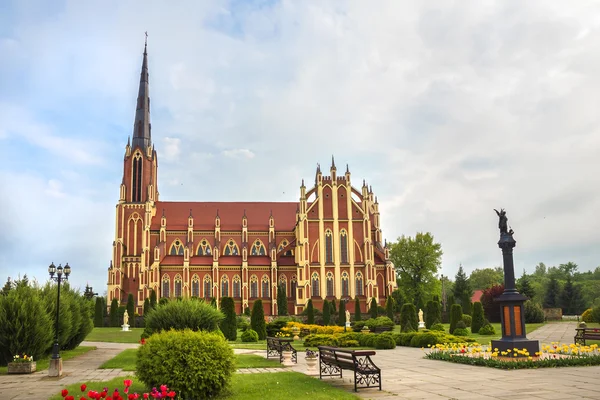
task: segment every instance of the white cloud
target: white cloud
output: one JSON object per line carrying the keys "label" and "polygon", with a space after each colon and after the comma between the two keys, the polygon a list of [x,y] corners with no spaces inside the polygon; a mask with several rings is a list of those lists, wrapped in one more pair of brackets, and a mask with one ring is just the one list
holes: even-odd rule
{"label": "white cloud", "polygon": [[179,156],[181,152],[180,146],[181,142],[180,138],[175,138],[165,137],[163,140],[164,145],[163,148],[163,154],[162,154],[167,161],[175,161]]}
{"label": "white cloud", "polygon": [[229,150],[226,150],[222,151],[222,154],[227,157],[237,159],[252,159],[256,156],[255,155],[251,150],[247,149],[233,149]]}

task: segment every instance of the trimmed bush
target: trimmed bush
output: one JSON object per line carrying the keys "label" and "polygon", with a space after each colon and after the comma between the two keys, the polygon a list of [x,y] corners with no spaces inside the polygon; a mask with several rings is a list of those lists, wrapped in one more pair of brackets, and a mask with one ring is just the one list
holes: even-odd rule
{"label": "trimmed bush", "polygon": [[545,317],[543,309],[539,304],[535,303],[529,300],[524,303],[524,315],[526,323],[541,323],[545,321]]}
{"label": "trimmed bush", "polygon": [[402,332],[406,332],[415,331],[418,329],[418,318],[415,306],[411,303],[407,303],[402,306],[400,321],[401,329]]}
{"label": "trimmed bush", "polygon": [[52,314],[47,312],[43,296],[40,295],[40,291],[26,285],[19,285],[12,288],[0,297],[0,365],[4,365],[13,360],[14,354],[23,354],[32,355],[35,360],[39,360],[50,351],[53,341],[53,323]]}
{"label": "trimmed bush", "polygon": [[372,318],[374,319],[378,317],[378,303],[376,298],[374,296],[371,300],[369,310],[370,318]]}
{"label": "trimmed bush", "polygon": [[114,327],[118,327],[119,325],[118,312],[119,303],[117,299],[115,297],[111,302],[109,317],[110,325],[110,326]]}
{"label": "trimmed bush", "polygon": [[426,303],[425,312],[425,318],[424,320],[426,329],[430,329],[432,325],[433,325],[436,318],[436,313],[435,304],[433,300],[431,300]]}
{"label": "trimmed bush", "polygon": [[[195,332],[188,329],[182,331],[172,330],[158,333],[149,337],[144,345],[140,347],[137,353],[136,374],[147,387],[160,387],[163,383],[183,398],[207,398],[214,397],[222,391],[229,382],[235,370],[235,358],[233,350],[220,332]],[[171,302],[176,305],[181,302]]]}
{"label": "trimmed bush", "polygon": [[[306,309],[307,313],[307,324],[314,324],[315,322],[315,316],[314,309],[312,301],[312,299],[309,299],[307,305]],[[331,304],[335,307],[335,302],[334,300]],[[332,310],[332,314],[336,313]]]}
{"label": "trimmed bush", "polygon": [[244,315],[248,316],[249,318],[251,315],[251,311],[249,307],[245,307],[244,310]]}
{"label": "trimmed bush", "polygon": [[456,336],[468,336],[469,334],[469,332],[467,328],[460,328],[456,327],[453,334]]}
{"label": "trimmed bush", "polygon": [[337,336],[328,334],[312,334],[304,337],[304,346],[307,347],[326,346],[341,347]]}
{"label": "trimmed bush", "polygon": [[247,329],[242,333],[241,337],[241,341],[244,342],[258,342],[259,338],[257,332],[251,329]]}
{"label": "trimmed bush", "polygon": [[471,327],[472,321],[472,316],[468,314],[463,314],[461,319],[464,323],[466,327]]}
{"label": "trimmed bush", "polygon": [[599,306],[592,308],[591,317],[591,322],[600,322],[600,306]]}
{"label": "trimmed bush", "polygon": [[475,302],[473,306],[473,312],[472,316],[471,329],[472,333],[478,333],[480,328],[483,326],[485,321],[483,309],[481,302]]}
{"label": "trimmed bush", "polygon": [[135,328],[135,308],[134,297],[131,293],[128,295],[128,299],[126,307],[130,321],[130,325]]}
{"label": "trimmed bush", "polygon": [[145,298],[143,305],[143,313],[144,315],[148,314],[151,310],[150,302],[149,298]]}
{"label": "trimmed bush", "polygon": [[173,329],[180,330],[189,329],[193,331],[214,331],[218,329],[221,322],[224,318],[223,314],[208,304],[201,302],[188,299],[184,299],[180,301],[169,302],[164,305],[159,305],[155,310],[145,317],[145,328],[141,338],[147,338],[156,333]]}
{"label": "trimmed bush", "polygon": [[377,349],[393,349],[397,346],[394,339],[391,335],[383,333],[376,336],[374,340],[374,347]]}
{"label": "trimmed bush", "polygon": [[103,298],[99,297],[96,297],[94,315],[94,326],[97,327],[103,327],[104,303]]}
{"label": "trimmed bush", "polygon": [[232,297],[223,297],[221,300],[221,310],[225,317],[220,324],[220,328],[224,335],[227,340],[231,341],[235,341],[237,338],[237,320],[235,310],[235,305],[234,301]]}
{"label": "trimmed bush", "polygon": [[495,335],[496,333],[494,327],[490,324],[488,323],[480,328],[478,333],[481,335]]}
{"label": "trimmed bush", "polygon": [[462,308],[460,304],[453,304],[451,309],[450,318],[450,327],[449,332],[453,334],[456,327],[459,322],[462,322]]}
{"label": "trimmed bush", "polygon": [[583,312],[581,316],[581,320],[584,322],[589,323],[594,322],[591,320],[592,312],[592,308],[589,308]]}
{"label": "trimmed bush", "polygon": [[331,321],[331,308],[330,304],[328,300],[324,300],[323,305],[323,312],[322,310],[323,316],[323,325],[330,325]]}
{"label": "trimmed bush", "polygon": [[236,319],[237,329],[244,331],[250,328],[250,322],[249,318],[244,315],[242,316],[237,316]]}
{"label": "trimmed bush", "polygon": [[345,326],[345,320],[346,316],[345,315],[346,307],[346,303],[344,300],[340,300],[339,307],[338,320],[338,324],[341,326]]}
{"label": "trimmed bush", "polygon": [[251,316],[251,326],[252,330],[256,331],[258,335],[259,340],[266,340],[266,325],[262,300],[258,299],[254,301]]}
{"label": "trimmed bush", "polygon": [[354,313],[354,317],[355,321],[361,321],[362,319],[362,317],[360,309],[360,301],[358,297],[355,298]]}
{"label": "trimmed bush", "polygon": [[149,303],[150,301],[150,307],[152,310],[156,309],[157,305],[157,297],[156,293],[154,289],[151,289],[150,294]]}
{"label": "trimmed bush", "polygon": [[75,349],[87,336],[94,328],[92,317],[93,311],[92,306],[92,302],[86,299],[78,293],[73,292],[76,296],[71,301],[72,316],[78,315],[78,319],[77,326],[74,325],[69,339],[63,349],[68,350]]}
{"label": "trimmed bush", "polygon": [[386,311],[386,315],[389,319],[393,321],[394,317],[394,299],[390,296],[387,297],[385,309]]}
{"label": "trimmed bush", "polygon": [[266,332],[267,336],[271,337],[275,337],[278,333],[282,332],[282,328],[286,327],[288,323],[289,322],[293,321],[293,317],[287,317],[283,316],[285,317],[281,317],[275,318],[270,324],[269,322],[266,326]]}
{"label": "trimmed bush", "polygon": [[439,323],[436,323],[432,325],[430,329],[432,331],[438,331],[445,332],[445,328],[444,328],[443,324]]}
{"label": "trimmed bush", "polygon": [[288,315],[287,304],[286,288],[286,284],[280,284],[277,288],[277,312],[279,316],[284,316]]}

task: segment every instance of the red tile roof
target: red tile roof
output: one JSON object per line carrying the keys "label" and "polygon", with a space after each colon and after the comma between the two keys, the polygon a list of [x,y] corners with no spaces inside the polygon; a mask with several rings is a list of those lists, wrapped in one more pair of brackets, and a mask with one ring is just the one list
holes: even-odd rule
{"label": "red tile roof", "polygon": [[241,268],[242,262],[242,257],[240,256],[221,256],[219,259],[219,264],[225,266],[240,266]]}
{"label": "red tile roof", "polygon": [[160,229],[160,224],[163,211],[166,218],[166,226],[168,230],[183,230],[187,229],[188,218],[191,212],[194,219],[194,230],[213,230],[215,225],[215,218],[218,210],[222,230],[241,230],[244,210],[248,221],[248,230],[268,230],[271,211],[273,216],[276,231],[293,231],[296,223],[296,212],[298,203],[294,202],[164,202],[156,202],[157,214],[152,220],[151,229]]}
{"label": "red tile roof", "polygon": [[480,301],[481,298],[483,293],[483,290],[475,290],[471,299],[471,302],[475,302]]}
{"label": "red tile roof", "polygon": [[165,265],[165,266],[169,265],[173,265],[182,266],[183,264],[183,256],[171,255],[166,255],[160,262],[161,265]]}
{"label": "red tile roof", "polygon": [[212,256],[192,256],[190,259],[190,265],[211,265],[212,267],[213,258]]}
{"label": "red tile roof", "polygon": [[279,266],[287,266],[296,265],[295,260],[296,259],[292,256],[283,256],[279,258],[277,262]]}

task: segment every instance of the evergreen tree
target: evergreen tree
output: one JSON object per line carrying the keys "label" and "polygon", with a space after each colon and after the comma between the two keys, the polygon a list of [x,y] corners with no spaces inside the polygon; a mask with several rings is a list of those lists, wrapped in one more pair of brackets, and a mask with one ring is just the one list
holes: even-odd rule
{"label": "evergreen tree", "polygon": [[401,310],[400,322],[401,326],[401,332],[405,332],[416,331],[418,330],[418,318],[416,309],[413,303],[405,303]]}
{"label": "evergreen tree", "polygon": [[425,312],[425,325],[426,329],[430,329],[431,327],[435,322],[436,316],[437,318],[435,302],[431,300],[427,302]]}
{"label": "evergreen tree", "polygon": [[392,320],[393,322],[394,320],[394,299],[390,296],[389,295],[386,301],[386,316]]}
{"label": "evergreen tree", "polygon": [[278,286],[277,295],[277,309],[278,315],[283,316],[284,316],[288,315],[287,302],[286,289],[285,284],[281,284]]}
{"label": "evergreen tree", "polygon": [[151,309],[149,297],[144,300],[143,309],[143,314],[146,315],[149,313]]}
{"label": "evergreen tree", "polygon": [[468,279],[463,269],[461,264],[455,277],[455,281],[453,290],[453,294],[458,303],[461,304],[464,314],[470,314],[470,303],[473,293],[473,291],[471,287]]}
{"label": "evergreen tree", "polygon": [[560,305],[560,286],[556,278],[552,277],[549,282],[544,299],[544,308],[558,308]]}
{"label": "evergreen tree", "polygon": [[519,280],[517,287],[519,292],[524,295],[528,297],[531,301],[534,298],[535,294],[535,290],[532,285],[531,283],[531,279],[529,275],[528,276],[524,270],[522,276]]}
{"label": "evergreen tree", "polygon": [[259,340],[266,340],[266,325],[264,315],[264,311],[262,302],[261,298],[254,301],[251,316],[251,328],[258,333]]}
{"label": "evergreen tree", "polygon": [[215,297],[212,297],[210,301],[210,305],[214,307],[213,308],[217,309],[217,302]]}
{"label": "evergreen tree", "polygon": [[97,327],[103,327],[103,321],[104,309],[103,311],[104,305],[103,298],[100,297],[96,297],[95,307],[94,318],[94,326]]}
{"label": "evergreen tree", "polygon": [[327,326],[331,324],[331,307],[329,302],[325,299],[323,303],[323,308],[322,312],[323,316],[323,326]]}
{"label": "evergreen tree", "polygon": [[485,321],[483,307],[481,302],[475,302],[473,308],[472,320],[471,325],[471,332],[474,333],[478,333],[480,328],[484,325]]}
{"label": "evergreen tree", "polygon": [[131,322],[131,326],[135,328],[135,306],[133,293],[128,295],[127,307],[127,311]]}
{"label": "evergreen tree", "polygon": [[118,327],[119,326],[119,322],[118,313],[119,303],[117,299],[113,297],[110,308],[110,325],[114,327]]}
{"label": "evergreen tree", "polygon": [[405,299],[400,289],[396,289],[391,293],[392,297],[394,300],[394,312],[396,313],[400,313],[403,305],[405,303]]}
{"label": "evergreen tree", "polygon": [[336,304],[336,300],[334,297],[331,302],[331,315],[336,315],[337,313]]}
{"label": "evergreen tree", "polygon": [[156,293],[153,288],[150,292],[150,305],[151,309],[155,309],[157,306],[157,297]]}
{"label": "evergreen tree", "polygon": [[584,309],[584,301],[581,290],[581,286],[573,284],[572,280],[570,275],[569,275],[563,289],[561,297],[561,303],[563,310],[563,314],[568,315],[579,315]]}
{"label": "evergreen tree", "polygon": [[237,322],[235,310],[235,304],[233,298],[229,297],[223,297],[221,300],[221,310],[224,314],[225,318],[221,321],[220,328],[224,335],[227,340],[231,341],[235,341],[237,337]]}
{"label": "evergreen tree", "polygon": [[378,310],[377,306],[378,306],[377,300],[374,296],[371,300],[369,311],[370,317],[374,319],[377,318],[378,314]]}
{"label": "evergreen tree", "polygon": [[12,289],[13,285],[13,284],[10,277],[9,276],[6,283],[0,292],[0,295],[8,295],[9,291]]}
{"label": "evergreen tree", "polygon": [[361,321],[362,319],[360,308],[360,301],[358,297],[356,297],[355,300],[355,308],[354,312],[355,316],[355,321]]}
{"label": "evergreen tree", "polygon": [[335,325],[337,320],[337,315],[336,300],[334,297],[330,303],[331,310],[330,308],[330,321],[332,325]]}
{"label": "evergreen tree", "polygon": [[244,315],[249,316],[247,317],[251,316],[251,311],[249,307],[245,307],[244,311]]}
{"label": "evergreen tree", "polygon": [[339,304],[339,311],[338,324],[341,326],[345,326],[346,318],[345,314],[346,308],[346,304],[344,300],[342,299]]}
{"label": "evergreen tree", "polygon": [[450,322],[450,327],[449,332],[452,334],[454,331],[458,322],[462,320],[463,310],[462,312],[462,307],[458,304],[453,304],[452,309],[451,307]]}
{"label": "evergreen tree", "polygon": [[307,312],[307,324],[314,324],[315,322],[315,318],[314,309],[312,301],[312,299],[309,299],[308,302],[306,310]]}

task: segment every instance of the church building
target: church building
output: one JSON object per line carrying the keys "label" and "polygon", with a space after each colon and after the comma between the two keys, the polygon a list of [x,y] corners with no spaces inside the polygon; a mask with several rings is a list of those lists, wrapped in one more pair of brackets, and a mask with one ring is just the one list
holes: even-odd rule
{"label": "church building", "polygon": [[396,286],[394,267],[382,238],[378,200],[364,180],[359,190],[352,186],[350,169],[339,175],[333,157],[327,176],[318,165],[312,187],[307,188],[303,180],[299,189],[299,200],[295,202],[182,202],[161,200],[158,191],[158,157],[151,138],[148,60],[146,45],[144,49],[132,140],[125,147],[123,178],[116,210],[112,260],[108,272],[108,304],[115,298],[125,305],[129,294],[134,294],[137,314],[142,314],[144,301],[153,289],[159,298],[199,297],[209,300],[228,296],[233,298],[239,315],[258,298],[263,302],[265,315],[277,315],[277,290],[285,290],[288,314],[297,314],[303,311],[309,299],[320,310],[324,299],[360,300],[362,312],[366,312],[373,297],[382,305]]}

